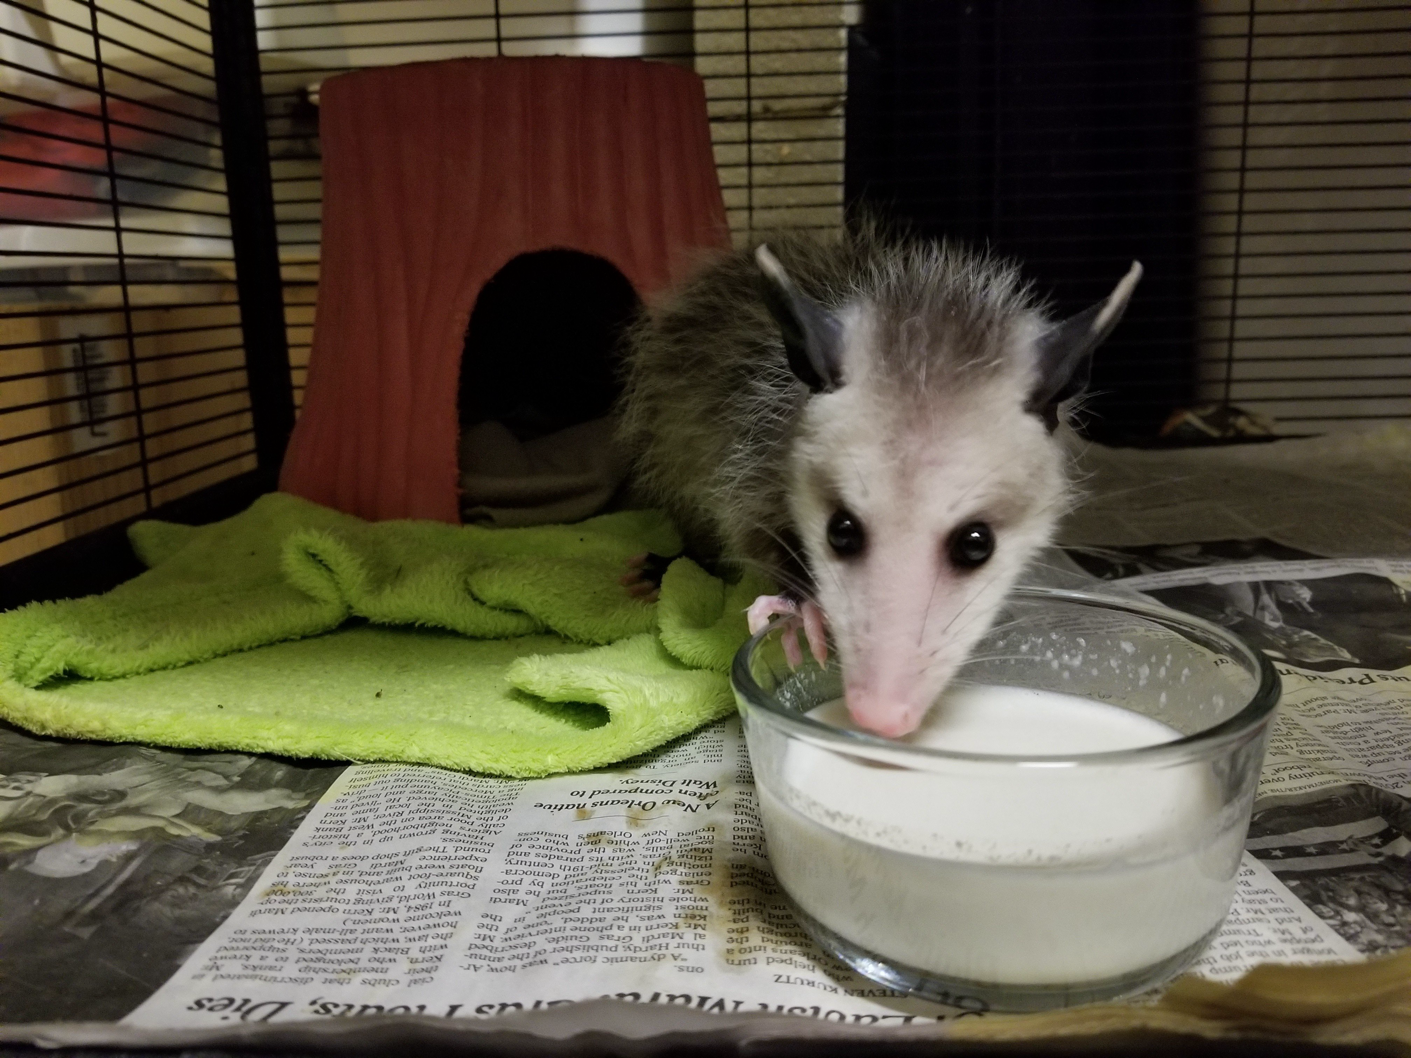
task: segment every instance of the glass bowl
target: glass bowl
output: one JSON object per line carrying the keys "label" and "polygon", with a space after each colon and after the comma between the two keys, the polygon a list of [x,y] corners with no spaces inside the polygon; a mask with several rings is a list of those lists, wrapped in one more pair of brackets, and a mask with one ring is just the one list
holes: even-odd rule
{"label": "glass bowl", "polygon": [[1028,1011],[1103,1000],[1144,991],[1178,973],[1200,953],[1228,913],[1280,681],[1268,659],[1220,627],[1153,604],[1056,589],[1018,589],[916,736],[894,741],[849,727],[835,651],[823,668],[809,658],[795,671],[784,662],[779,621],[750,640],[735,658],[731,680],[742,715],[772,867],[804,926],[823,947],[867,977],[898,990],[971,1009]]}

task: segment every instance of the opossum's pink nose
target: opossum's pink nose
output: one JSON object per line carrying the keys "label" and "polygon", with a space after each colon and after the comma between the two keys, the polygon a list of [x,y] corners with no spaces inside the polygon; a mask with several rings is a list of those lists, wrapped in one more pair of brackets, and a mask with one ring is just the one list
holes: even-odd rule
{"label": "opossum's pink nose", "polygon": [[910,701],[906,697],[857,685],[848,685],[845,690],[846,704],[853,721],[865,731],[892,738],[904,736],[916,730],[925,714],[929,703]]}

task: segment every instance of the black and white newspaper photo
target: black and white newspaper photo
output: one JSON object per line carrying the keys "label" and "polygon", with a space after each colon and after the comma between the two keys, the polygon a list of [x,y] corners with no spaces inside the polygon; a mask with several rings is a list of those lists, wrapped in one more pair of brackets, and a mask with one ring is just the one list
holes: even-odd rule
{"label": "black and white newspaper photo", "polygon": [[182,753],[135,745],[59,742],[0,727],[0,909],[0,1021],[118,1019],[164,982],[243,899],[341,768],[298,764],[236,754]]}

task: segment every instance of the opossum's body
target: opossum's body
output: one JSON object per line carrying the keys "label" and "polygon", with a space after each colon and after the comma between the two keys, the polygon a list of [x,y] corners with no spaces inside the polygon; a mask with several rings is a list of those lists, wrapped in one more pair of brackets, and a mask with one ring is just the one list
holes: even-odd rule
{"label": "opossum's body", "polygon": [[[867,227],[833,244],[790,238],[770,241],[766,252],[727,255],[654,309],[631,333],[620,435],[635,457],[639,487],[674,516],[696,554],[768,570],[798,595],[815,599],[827,616],[842,661],[850,710],[863,726],[887,735],[911,731],[985,628],[1024,564],[1049,537],[1066,500],[1065,455],[1052,433],[1056,405],[1085,373],[1086,355],[1120,314],[1125,298],[1094,307],[1077,328],[1045,320],[1012,267],[935,243],[893,239]],[[1085,351],[1054,340],[1064,329],[1089,341]]]}

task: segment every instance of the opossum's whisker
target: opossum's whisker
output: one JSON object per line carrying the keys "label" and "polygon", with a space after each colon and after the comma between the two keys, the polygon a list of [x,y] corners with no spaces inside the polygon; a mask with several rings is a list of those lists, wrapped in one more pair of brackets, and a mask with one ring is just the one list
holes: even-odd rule
{"label": "opossum's whisker", "polygon": [[1054,500],[1036,509],[1030,516],[1035,517],[1045,514],[1057,508],[1071,507],[1071,497],[1065,494],[1058,497]]}
{"label": "opossum's whisker", "polygon": [[[1025,624],[1022,620],[1017,619],[1010,621],[1004,621],[994,625],[987,629],[985,635],[991,637],[1005,637],[1012,630]],[[992,644],[996,647],[1003,646],[1010,650],[1013,645],[1006,643],[1001,644]]]}
{"label": "opossum's whisker", "polygon": [[807,585],[793,576],[777,565],[748,557],[742,556],[732,559],[732,563],[742,568],[748,568],[757,570],[779,583],[782,587],[803,598],[812,598]]}
{"label": "opossum's whisker", "polygon": [[996,581],[992,575],[988,580],[984,581],[951,619],[942,631],[942,635],[950,631],[956,622],[984,593],[987,588]]}
{"label": "opossum's whisker", "polygon": [[1173,484],[1183,483],[1194,479],[1195,475],[1166,476],[1157,481],[1145,482],[1119,489],[1096,491],[1090,493],[1090,498],[1102,501],[1123,497],[1133,494],[1160,488],[1164,489]]}
{"label": "opossum's whisker", "polygon": [[783,535],[762,523],[755,523],[755,527],[763,532],[780,545],[789,556],[802,567],[807,568],[806,558],[794,547],[788,541]]}
{"label": "opossum's whisker", "polygon": [[976,481],[948,506],[947,514],[952,514],[972,495],[979,489],[999,474],[1005,468],[996,466]]}
{"label": "opossum's whisker", "polygon": [[934,577],[925,613],[918,633],[917,642],[918,650],[924,640],[925,631],[934,605],[935,595],[941,576],[941,570],[938,564]]}
{"label": "opossum's whisker", "polygon": [[1021,654],[1013,654],[995,653],[993,654],[975,654],[966,658],[966,665],[981,665],[993,662],[1015,662],[1033,659],[1027,655]]}
{"label": "opossum's whisker", "polygon": [[779,565],[744,556],[740,556],[732,560],[738,567],[758,570],[778,583],[783,588],[802,601],[809,601],[817,605],[818,601],[809,583],[798,578]]}
{"label": "opossum's whisker", "polygon": [[848,457],[853,467],[858,482],[860,495],[864,499],[868,497],[869,491],[866,478],[862,471],[861,467],[857,460],[855,453],[849,452]]}
{"label": "opossum's whisker", "polygon": [[1024,622],[1020,619],[1015,618],[1000,622],[992,626],[988,630],[988,634],[995,635],[1003,633],[1013,628],[1021,626]]}
{"label": "opossum's whisker", "polygon": [[[806,558],[780,534],[767,525],[756,521],[751,527],[759,530],[778,544],[797,565],[804,569],[808,569]],[[785,574],[781,566],[775,570],[781,580],[785,578]]]}
{"label": "opossum's whisker", "polygon": [[[994,625],[987,629],[985,634],[992,635],[1002,634],[1013,628],[1021,626],[1024,622],[1019,619],[1010,619]],[[978,611],[954,633],[958,639],[974,622],[986,616]],[[926,657],[933,658],[943,650],[945,646],[940,646],[931,651]],[[951,624],[961,616],[961,612],[957,612]],[[978,593],[971,601],[979,597]],[[980,591],[983,593],[984,585]],[[950,630],[950,624],[946,630]]]}
{"label": "opossum's whisker", "polygon": [[[805,569],[809,568],[804,557],[776,532],[769,527],[760,523],[756,523],[756,527],[771,537],[782,547]],[[827,567],[827,573],[844,596],[848,595],[847,586],[837,575],[833,569]],[[802,598],[806,598],[818,605],[819,601],[809,586],[797,585],[796,589]]]}
{"label": "opossum's whisker", "polygon": [[[1093,580],[1101,580],[1103,579],[1090,573],[1077,563],[1070,567],[1034,559],[1025,564],[1024,569],[1026,573],[1032,571],[1045,570],[1071,577],[1082,577]],[[1027,583],[1022,578],[1018,583],[1022,585]]]}
{"label": "opossum's whisker", "polygon": [[972,626],[979,622],[983,621],[987,616],[982,610],[977,610],[962,624],[952,632],[952,639],[964,640]]}
{"label": "opossum's whisker", "polygon": [[1072,573],[1076,573],[1080,571],[1071,568],[1062,566],[1058,564],[1037,559],[1032,559],[1024,565],[1024,571],[1047,569],[1055,572]]}

